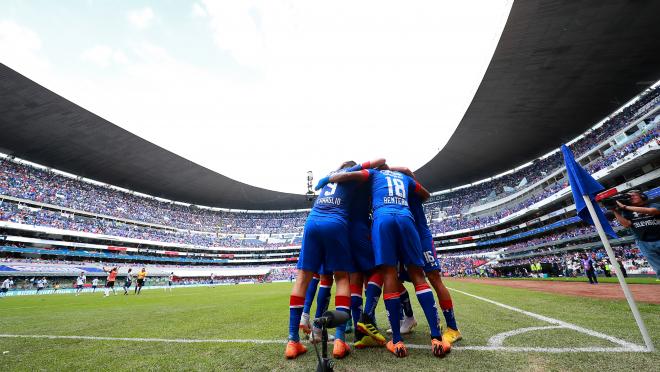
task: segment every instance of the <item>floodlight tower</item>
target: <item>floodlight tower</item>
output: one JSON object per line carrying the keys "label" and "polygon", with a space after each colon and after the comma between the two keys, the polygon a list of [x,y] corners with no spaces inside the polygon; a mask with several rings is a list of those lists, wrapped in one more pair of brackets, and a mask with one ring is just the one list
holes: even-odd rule
{"label": "floodlight tower", "polygon": [[308,201],[313,201],[316,196],[313,189],[313,172],[311,171],[307,171],[307,191],[306,196]]}

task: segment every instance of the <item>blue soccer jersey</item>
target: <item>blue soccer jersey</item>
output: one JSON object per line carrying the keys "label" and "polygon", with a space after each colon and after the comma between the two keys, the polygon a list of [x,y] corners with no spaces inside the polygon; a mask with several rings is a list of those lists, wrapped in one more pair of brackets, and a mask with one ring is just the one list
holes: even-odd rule
{"label": "blue soccer jersey", "polygon": [[381,213],[398,214],[412,216],[409,206],[409,195],[415,191],[418,185],[412,178],[402,173],[388,170],[381,171],[370,169],[369,174],[371,180],[373,213],[374,217]]}
{"label": "blue soccer jersey", "polygon": [[433,241],[432,233],[428,225],[422,204],[421,198],[418,195],[414,194],[410,196],[409,205],[414,218],[417,231],[419,235],[425,263],[423,271],[428,272],[439,269],[439,262],[437,258],[437,255]]}
{"label": "blue soccer jersey", "polygon": [[[360,182],[345,182],[343,183],[329,183],[324,186],[319,194],[309,215],[309,218],[331,218],[339,221],[348,225],[349,216],[351,208],[351,202],[354,196],[354,191]],[[339,173],[345,173],[347,169],[332,172],[329,176]]]}
{"label": "blue soccer jersey", "polygon": [[351,202],[349,214],[349,218],[352,224],[363,224],[370,225],[371,199],[371,186],[369,182],[363,182],[356,187],[353,200]]}
{"label": "blue soccer jersey", "polygon": [[432,234],[428,225],[422,204],[422,200],[418,195],[413,193],[413,195],[410,195],[409,202],[409,207],[413,216],[415,221],[415,225],[419,234],[421,238],[432,236]]}
{"label": "blue soccer jersey", "polygon": [[363,272],[371,270],[375,265],[374,256],[371,241],[371,222],[370,218],[371,204],[371,188],[369,182],[364,182],[358,186],[355,192],[355,197],[352,201],[350,215],[349,238],[351,249],[351,254],[356,271]]}

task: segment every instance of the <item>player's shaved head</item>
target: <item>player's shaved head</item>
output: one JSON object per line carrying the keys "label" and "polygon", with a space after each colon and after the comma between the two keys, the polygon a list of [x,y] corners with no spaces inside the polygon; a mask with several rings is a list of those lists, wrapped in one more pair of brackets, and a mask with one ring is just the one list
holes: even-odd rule
{"label": "player's shaved head", "polygon": [[347,161],[343,162],[339,168],[339,169],[343,169],[352,167],[358,164],[354,161],[350,160],[351,161]]}

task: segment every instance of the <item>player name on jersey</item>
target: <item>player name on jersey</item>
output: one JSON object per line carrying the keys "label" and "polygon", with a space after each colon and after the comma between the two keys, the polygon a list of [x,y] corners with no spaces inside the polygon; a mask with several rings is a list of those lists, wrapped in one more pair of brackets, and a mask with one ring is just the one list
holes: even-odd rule
{"label": "player name on jersey", "polygon": [[408,206],[408,201],[404,198],[396,196],[386,196],[384,197],[383,198],[383,204],[395,204],[404,206]]}
{"label": "player name on jersey", "polygon": [[324,204],[341,205],[342,200],[338,197],[324,197],[322,198],[317,198],[316,204]]}

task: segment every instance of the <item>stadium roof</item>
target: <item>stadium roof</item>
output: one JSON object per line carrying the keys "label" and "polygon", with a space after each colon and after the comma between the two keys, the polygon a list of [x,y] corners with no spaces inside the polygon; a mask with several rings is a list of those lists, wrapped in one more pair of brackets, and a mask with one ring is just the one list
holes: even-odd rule
{"label": "stadium roof", "polygon": [[514,1],[514,3],[497,47],[486,73],[465,115],[448,143],[435,157],[417,171],[417,175],[429,190],[439,190],[464,185],[496,175],[535,159],[557,148],[588,129],[660,78],[660,28],[657,24],[657,16],[660,12],[660,1],[605,1],[589,2],[565,0],[547,1]]}
{"label": "stadium roof", "polygon": [[18,157],[46,166],[102,182],[155,196],[177,201],[215,207],[243,209],[292,209],[310,207],[305,196],[272,191],[244,184],[212,171],[151,143],[115,125],[63,98],[21,75],[0,63],[0,152]]}
{"label": "stadium roof", "polygon": [[[612,0],[589,3],[573,1],[534,1],[514,2],[497,48],[479,89],[456,131],[445,148],[417,172],[423,183],[432,191],[458,186],[495,175],[538,157],[580,134],[648,86],[660,78],[660,30],[655,21],[660,11],[660,1],[621,2]],[[97,116],[0,64],[0,151],[70,173],[163,198],[202,205],[241,209],[291,209],[310,207],[304,196],[277,192],[247,185],[214,172],[155,145]]]}

